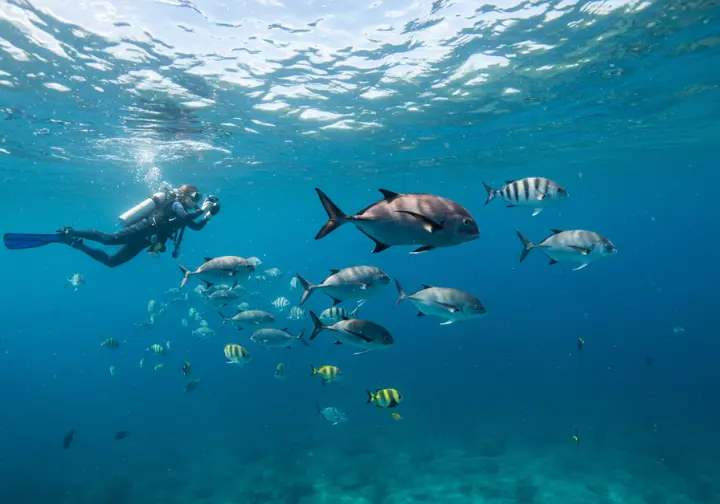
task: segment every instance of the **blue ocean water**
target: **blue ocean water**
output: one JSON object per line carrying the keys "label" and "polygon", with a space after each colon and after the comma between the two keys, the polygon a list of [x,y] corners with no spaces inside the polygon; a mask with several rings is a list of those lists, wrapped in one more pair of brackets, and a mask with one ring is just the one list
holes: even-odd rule
{"label": "blue ocean water", "polygon": [[[187,231],[179,258],[142,256],[112,270],[61,244],[21,252],[1,249],[0,410],[0,502],[9,504],[282,503],[702,504],[720,502],[718,372],[716,339],[718,220],[716,200],[720,95],[720,6],[714,1],[404,1],[159,1],[83,2],[13,0],[0,5],[0,153],[4,208],[1,231],[50,233],[61,226],[116,231],[117,216],[151,194],[161,182],[190,183],[221,198],[222,211],[201,233]],[[384,325],[395,336],[394,348],[358,356],[323,333],[307,347],[269,351],[249,341],[249,333],[221,326],[220,316],[187,286],[188,302],[172,304],[151,328],[134,326],[148,319],[147,304],[181,283],[180,264],[194,269],[209,255],[257,256],[284,276],[243,294],[252,306],[272,311],[271,300],[283,295],[296,305],[302,292],[288,284],[296,272],[317,283],[332,269],[365,264],[382,268],[411,292],[426,284],[463,289],[483,300],[487,317],[441,327],[436,317],[418,317],[410,304],[394,305],[398,293],[392,285],[361,307],[361,316]],[[411,256],[406,246],[371,255],[372,241],[348,225],[319,241],[312,238],[327,219],[313,188],[320,187],[348,214],[380,199],[379,189],[437,194],[461,203],[476,217],[482,236],[469,243]],[[534,251],[521,265],[516,229],[537,242],[554,229],[591,229],[611,238],[619,252],[576,272]],[[484,185],[530,176],[550,177],[568,189],[570,197],[538,215],[494,201],[486,207]],[[393,411],[366,405],[366,391],[387,387],[401,390],[405,400]],[[226,365],[222,348],[229,342],[245,345],[254,358],[241,369]],[[216,333],[208,342],[193,336],[189,307],[196,307]],[[309,367],[334,364],[344,371],[343,381],[321,386]],[[316,415],[316,405],[339,407],[350,421],[333,427]],[[183,361],[201,381],[195,393],[184,393]],[[314,293],[306,308],[319,312],[330,306],[328,297]],[[170,341],[172,349],[166,357],[152,356],[145,348]],[[87,283],[76,291],[65,285],[71,274],[82,273]],[[311,330],[311,321],[287,321],[290,331]],[[272,376],[279,361],[289,368],[284,382]],[[122,342],[117,351],[99,347],[108,336]],[[77,433],[67,451],[61,440],[71,428]],[[130,431],[128,439],[114,440],[118,429]]]}

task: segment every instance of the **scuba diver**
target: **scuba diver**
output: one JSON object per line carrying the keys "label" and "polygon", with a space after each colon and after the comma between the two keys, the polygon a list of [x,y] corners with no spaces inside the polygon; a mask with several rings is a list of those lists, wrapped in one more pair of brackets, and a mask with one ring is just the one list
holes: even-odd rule
{"label": "scuba diver", "polygon": [[[156,193],[120,216],[119,221],[125,228],[111,233],[94,230],[76,230],[70,227],[65,227],[52,234],[22,234],[6,233],[3,238],[6,248],[13,250],[35,248],[54,243],[61,243],[69,245],[111,268],[121,265],[132,259],[144,250],[156,257],[167,249],[166,245],[167,239],[172,239],[174,246],[172,257],[177,258],[186,227],[197,231],[202,230],[210,219],[220,211],[219,199],[214,196],[208,196],[199,207],[202,196],[194,185],[186,184],[177,189],[167,188],[163,191]],[[106,245],[118,245],[122,247],[113,255],[86,245],[83,240],[90,240]]]}

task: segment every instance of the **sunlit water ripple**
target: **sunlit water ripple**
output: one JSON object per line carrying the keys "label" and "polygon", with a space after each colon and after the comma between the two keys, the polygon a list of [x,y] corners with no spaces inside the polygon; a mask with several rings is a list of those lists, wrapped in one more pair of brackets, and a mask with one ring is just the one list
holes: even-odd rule
{"label": "sunlit water ripple", "polygon": [[323,1],[253,0],[241,2],[197,1],[89,1],[41,0],[0,2],[0,104],[6,120],[0,133],[0,155],[51,162],[57,166],[97,166],[97,160],[142,167],[137,175],[152,184],[160,179],[153,166],[189,158],[256,177],[286,172],[291,176],[308,177],[308,167],[297,159],[300,152],[320,161],[311,174],[356,174],[431,169],[451,159],[454,165],[491,167],[531,161],[539,156],[598,156],[616,149],[661,147],[677,143],[699,142],[720,135],[716,120],[720,77],[720,6],[713,0],[497,1],[493,4],[468,1]]}

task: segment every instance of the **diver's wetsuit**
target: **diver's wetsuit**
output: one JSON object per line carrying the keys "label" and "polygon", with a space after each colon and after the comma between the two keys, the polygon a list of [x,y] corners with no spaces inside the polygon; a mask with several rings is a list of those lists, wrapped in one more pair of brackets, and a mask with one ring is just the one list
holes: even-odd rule
{"label": "diver's wetsuit", "polygon": [[174,201],[166,215],[143,219],[137,223],[112,233],[106,233],[96,230],[77,230],[71,229],[66,232],[70,238],[88,239],[106,245],[123,245],[117,253],[110,255],[103,251],[89,247],[79,240],[73,240],[71,246],[83,252],[94,259],[112,268],[120,265],[132,259],[155,242],[169,239],[173,233],[185,227],[195,230],[202,230],[207,223],[207,219],[197,222],[193,221],[205,212],[200,209],[187,212],[180,202]]}

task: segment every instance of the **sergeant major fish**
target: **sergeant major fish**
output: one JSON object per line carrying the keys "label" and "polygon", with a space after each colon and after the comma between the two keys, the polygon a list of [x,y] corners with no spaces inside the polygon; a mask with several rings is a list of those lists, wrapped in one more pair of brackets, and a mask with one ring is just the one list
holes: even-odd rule
{"label": "sergeant major fish", "polygon": [[331,275],[318,285],[314,285],[309,282],[301,275],[297,273],[297,277],[304,289],[299,305],[303,305],[314,291],[324,292],[333,300],[333,304],[337,305],[343,301],[353,299],[368,299],[384,288],[390,281],[389,276],[381,269],[370,266],[355,266],[342,269],[330,269]]}
{"label": "sergeant major fish", "polygon": [[539,249],[551,259],[551,265],[561,261],[580,263],[579,267],[573,268],[574,271],[584,268],[591,262],[613,256],[618,251],[613,243],[607,238],[595,232],[583,230],[567,230],[551,229],[553,234],[539,243],[535,244],[531,242],[517,230],[517,234],[523,245],[523,250],[520,257],[520,262],[524,261],[530,251],[534,249]]}
{"label": "sergeant major fish", "polygon": [[363,349],[354,355],[365,353],[369,351],[387,348],[393,345],[394,341],[392,335],[383,327],[371,321],[355,319],[342,320],[332,325],[324,325],[317,317],[314,312],[309,312],[314,325],[314,328],[310,340],[314,340],[321,331],[326,330],[333,332],[337,344],[345,344]]}
{"label": "sergeant major fish", "polygon": [[228,360],[228,363],[242,366],[245,363],[251,360],[250,352],[245,348],[238,344],[227,344],[224,348],[224,354]]}
{"label": "sergeant major fish", "polygon": [[512,180],[506,181],[504,186],[499,190],[494,189],[484,182],[482,182],[488,194],[485,204],[486,207],[491,201],[497,197],[501,198],[508,203],[507,207],[530,207],[535,209],[531,216],[536,216],[544,209],[558,202],[560,199],[568,196],[568,192],[556,182],[546,178],[538,177],[531,177],[514,181]]}
{"label": "sergeant major fish", "polygon": [[194,271],[189,270],[183,266],[179,266],[184,275],[180,288],[183,288],[191,276],[198,276],[209,288],[215,283],[229,280],[236,281],[244,275],[248,275],[255,270],[255,266],[248,260],[244,258],[235,256],[222,256],[215,258],[206,257],[205,262]]}
{"label": "sergeant major fish", "polygon": [[290,349],[293,342],[299,341],[306,346],[310,346],[304,338],[305,331],[304,330],[298,335],[292,335],[285,329],[262,328],[254,332],[250,338],[255,343],[268,348],[286,348]]}
{"label": "sergeant major fish", "polygon": [[351,311],[345,308],[334,306],[326,309],[320,314],[319,319],[326,325],[333,325],[341,320],[352,319],[357,319],[359,308],[363,305],[360,303],[355,309]]}
{"label": "sergeant major fish", "polygon": [[403,395],[395,389],[391,388],[385,389],[377,389],[375,393],[365,389],[368,396],[367,403],[368,404],[374,403],[377,407],[384,408],[393,408],[399,405],[403,399]]}
{"label": "sergeant major fish", "polygon": [[303,320],[307,320],[306,314],[305,310],[296,306],[290,307],[289,313],[287,319],[296,321]]}
{"label": "sergeant major fish", "polygon": [[468,293],[457,289],[423,285],[423,289],[409,295],[405,293],[397,279],[396,286],[398,290],[399,296],[396,302],[396,306],[405,299],[410,300],[418,310],[418,316],[431,315],[446,319],[440,325],[447,325],[457,321],[463,321],[482,317],[486,314],[486,310],[480,300]]}
{"label": "sergeant major fish", "polygon": [[463,206],[445,198],[429,194],[401,194],[380,188],[383,199],[365,208],[354,215],[347,215],[338,208],[322,190],[315,189],[328,216],[328,220],[315,237],[316,240],[324,237],[345,223],[352,223],[364,234],[374,241],[375,247],[372,253],[378,253],[392,246],[403,245],[421,245],[410,254],[420,253],[439,247],[453,246],[477,239],[480,233],[476,221]]}
{"label": "sergeant major fish", "polygon": [[288,307],[290,303],[288,299],[284,297],[278,297],[271,303],[274,308],[281,312],[285,310],[284,309]]}

